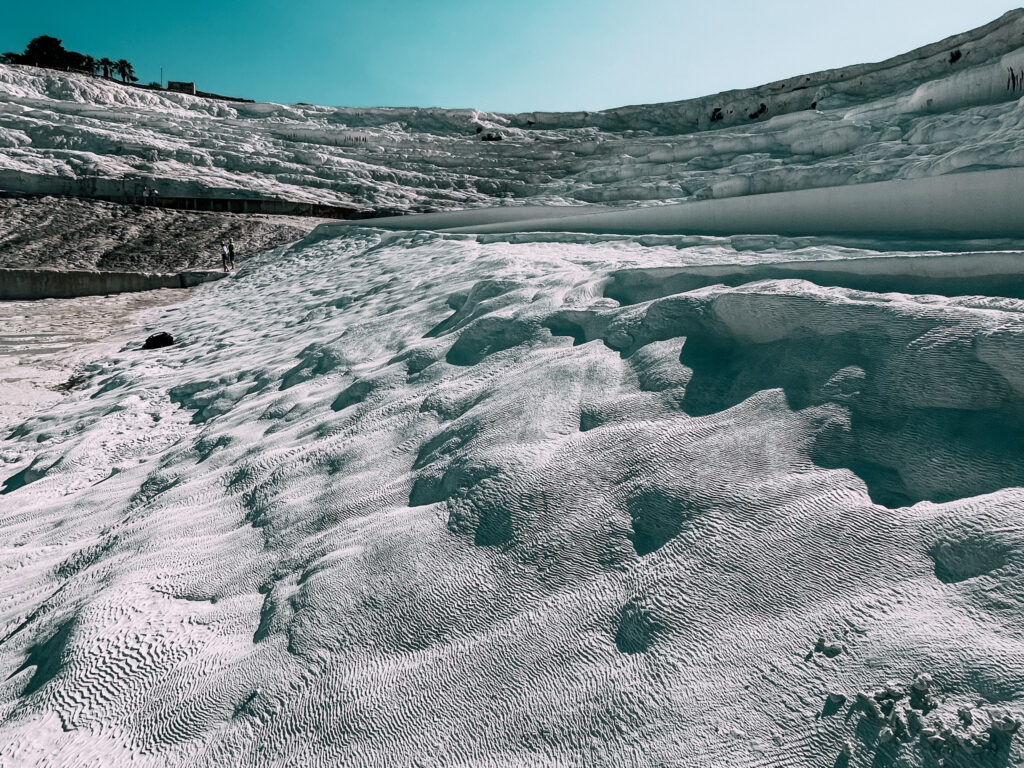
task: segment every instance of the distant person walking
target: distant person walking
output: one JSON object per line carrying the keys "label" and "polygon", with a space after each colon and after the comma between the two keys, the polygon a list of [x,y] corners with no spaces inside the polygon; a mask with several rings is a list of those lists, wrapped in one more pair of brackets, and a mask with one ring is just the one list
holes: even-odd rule
{"label": "distant person walking", "polygon": [[231,261],[229,248],[227,243],[222,242],[221,250],[222,258],[222,266],[225,273],[229,272]]}
{"label": "distant person walking", "polygon": [[235,270],[235,249],[233,239],[229,237],[228,246],[228,259],[231,270]]}

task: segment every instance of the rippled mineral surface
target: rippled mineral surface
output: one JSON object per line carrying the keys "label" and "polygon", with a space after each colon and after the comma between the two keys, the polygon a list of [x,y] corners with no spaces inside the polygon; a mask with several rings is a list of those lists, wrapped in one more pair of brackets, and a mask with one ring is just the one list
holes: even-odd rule
{"label": "rippled mineral surface", "polygon": [[[1015,735],[1024,677],[1022,622],[1024,303],[1013,297],[867,292],[792,278],[675,291],[663,276],[703,263],[900,259],[890,253],[808,242],[702,238],[498,238],[356,229],[252,258],[235,278],[204,286],[184,305],[148,315],[149,329],[172,329],[179,343],[153,352],[132,344],[84,369],[68,398],[23,423],[4,443],[5,479],[0,487],[2,594],[0,762],[6,765],[815,765],[848,759],[857,764],[929,765],[940,758],[1001,766],[1021,758]],[[650,269],[669,287],[662,296],[644,279]]]}
{"label": "rippled mineral surface", "polygon": [[[0,765],[65,767],[464,766],[1007,767],[1024,760],[1024,242],[1005,198],[985,238],[969,231],[979,198],[946,194],[970,182],[990,195],[1024,177],[1023,10],[985,27],[891,60],[685,102],[576,114],[493,115],[459,110],[365,110],[220,102],[120,87],[77,76],[0,66],[0,184],[13,192],[123,197],[144,180],[175,196],[250,195],[394,212],[437,208],[439,218],[320,226],[301,242],[282,245],[277,232],[232,276],[128,318],[129,299],[75,299],[42,322],[13,305],[0,314],[0,381],[23,408],[0,435]],[[792,200],[817,210],[830,198],[807,190],[883,181],[838,197],[881,207],[873,191],[939,190],[962,231],[921,242],[861,220],[857,240],[789,231]],[[712,237],[698,226],[637,233],[638,206],[708,211],[776,191],[777,233]],[[144,235],[148,213],[87,236],[86,266],[139,256],[116,232]],[[625,230],[536,231],[543,215],[572,230],[596,204]],[[59,388],[33,401],[18,382],[33,377]],[[173,346],[143,351],[142,340],[158,330],[174,334]],[[42,232],[59,244],[69,226],[46,214]],[[72,376],[63,350],[84,353]],[[119,318],[104,336],[103,312]]]}

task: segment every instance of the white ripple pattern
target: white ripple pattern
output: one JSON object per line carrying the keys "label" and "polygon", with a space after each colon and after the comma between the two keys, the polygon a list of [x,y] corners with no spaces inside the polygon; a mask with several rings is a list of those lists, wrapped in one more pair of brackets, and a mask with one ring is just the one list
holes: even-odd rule
{"label": "white ripple pattern", "polygon": [[41,766],[498,765],[933,765],[1005,765],[1024,758],[1012,729],[1024,701],[1022,357],[1021,301],[997,297],[951,298],[824,288],[798,278],[706,287],[629,304],[603,297],[613,272],[705,262],[730,249],[612,242],[517,242],[367,229],[255,258],[233,279],[202,287],[182,309],[153,323],[179,337],[176,346],[146,354],[131,346],[89,369],[73,397],[22,424],[3,445],[18,458],[0,483],[0,764]]}

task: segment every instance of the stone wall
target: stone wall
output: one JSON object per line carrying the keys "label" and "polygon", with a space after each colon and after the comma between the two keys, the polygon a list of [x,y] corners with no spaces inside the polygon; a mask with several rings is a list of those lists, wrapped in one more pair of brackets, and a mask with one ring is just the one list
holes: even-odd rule
{"label": "stone wall", "polygon": [[224,272],[198,271],[165,274],[157,273],[83,271],[66,271],[42,269],[0,269],[0,300],[31,300],[47,298],[67,298],[152,290],[162,288],[186,288],[225,277]]}

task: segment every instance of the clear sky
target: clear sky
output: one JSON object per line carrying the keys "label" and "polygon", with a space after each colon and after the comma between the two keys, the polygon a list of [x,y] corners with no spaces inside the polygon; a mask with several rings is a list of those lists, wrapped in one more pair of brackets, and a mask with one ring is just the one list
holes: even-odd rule
{"label": "clear sky", "polygon": [[21,51],[30,38],[44,33],[63,39],[65,47],[98,57],[128,58],[142,82],[158,81],[162,64],[165,79],[195,80],[200,89],[265,101],[350,105],[474,107],[494,111],[589,110],[694,97],[837,66],[880,60],[989,22],[1017,5],[1013,0],[417,0],[177,0],[162,2],[107,0],[0,0],[0,51]]}

